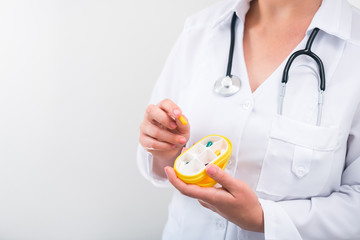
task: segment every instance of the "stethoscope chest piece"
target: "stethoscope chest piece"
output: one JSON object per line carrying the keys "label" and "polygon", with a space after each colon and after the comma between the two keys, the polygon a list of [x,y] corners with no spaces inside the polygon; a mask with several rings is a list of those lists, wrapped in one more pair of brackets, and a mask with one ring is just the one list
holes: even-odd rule
{"label": "stethoscope chest piece", "polygon": [[215,93],[225,97],[231,96],[238,92],[239,92],[241,85],[240,79],[231,73],[233,57],[234,53],[235,41],[235,29],[237,16],[235,12],[234,13],[231,22],[231,39],[229,53],[228,60],[227,69],[225,77],[218,79],[215,83],[213,88]]}
{"label": "stethoscope chest piece", "polygon": [[237,76],[231,75],[233,76],[227,76],[223,78],[218,79],[215,83],[214,86],[214,92],[222,96],[228,97],[229,96],[233,95],[239,91],[241,86],[241,84],[240,80]]}

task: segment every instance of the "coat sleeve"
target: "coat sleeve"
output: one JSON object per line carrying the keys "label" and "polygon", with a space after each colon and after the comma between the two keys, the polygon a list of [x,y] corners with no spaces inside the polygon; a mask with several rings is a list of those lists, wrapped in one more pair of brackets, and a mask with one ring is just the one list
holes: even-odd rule
{"label": "coat sleeve", "polygon": [[[179,90],[183,89],[189,79],[184,76],[186,64],[186,48],[188,47],[186,34],[187,30],[187,19],[184,29],[175,43],[165,63],[165,65],[154,87],[149,104],[157,104],[162,100],[167,98],[177,103],[180,95]],[[137,164],[140,171],[142,175],[156,186],[163,187],[170,186],[167,180],[158,176],[152,171],[153,161],[153,156],[149,153],[139,144],[137,151]]]}
{"label": "coat sleeve", "polygon": [[314,197],[308,200],[297,200],[276,202],[267,200],[259,199],[264,211],[265,229],[265,239],[355,239],[360,239],[360,225],[359,221],[360,217],[360,105],[359,105],[353,121],[348,139],[347,148],[347,152],[344,170],[342,176],[340,189],[327,197]]}

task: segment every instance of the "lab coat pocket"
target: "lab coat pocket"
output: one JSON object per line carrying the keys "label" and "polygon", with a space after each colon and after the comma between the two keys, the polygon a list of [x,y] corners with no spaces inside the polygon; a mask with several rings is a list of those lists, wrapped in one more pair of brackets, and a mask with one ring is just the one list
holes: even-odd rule
{"label": "lab coat pocket", "polygon": [[327,127],[311,125],[300,122],[278,115],[273,120],[269,141],[258,183],[256,191],[282,198],[310,197],[321,194],[327,180],[331,171],[334,152],[338,146],[339,133],[338,127]]}

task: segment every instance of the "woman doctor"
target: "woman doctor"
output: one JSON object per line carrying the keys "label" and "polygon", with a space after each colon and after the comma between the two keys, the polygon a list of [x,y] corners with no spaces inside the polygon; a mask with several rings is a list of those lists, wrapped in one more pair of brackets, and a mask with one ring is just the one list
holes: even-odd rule
{"label": "woman doctor", "polygon": [[[146,110],[140,129],[140,144],[138,150],[138,165],[144,176],[158,186],[166,186],[170,183],[179,190],[175,192],[169,208],[169,217],[163,233],[163,239],[321,239],[360,239],[360,69],[358,64],[360,57],[360,13],[343,0],[224,0],[189,18],[167,61],[164,69],[153,91],[151,103]],[[218,182],[222,187],[203,188],[193,185],[187,185],[177,178],[171,167],[184,146],[188,147],[208,134],[219,134],[229,138],[233,145],[233,153],[225,172],[212,164],[206,167],[207,174]],[[323,62],[326,80],[320,124],[317,124],[319,113],[319,71],[317,63],[308,56],[300,56],[292,63],[281,112],[279,112],[279,98],[282,75],[286,63],[291,53],[304,48],[314,28],[320,28],[311,48]],[[225,97],[214,92],[214,82],[225,75],[228,61],[231,23],[235,12],[235,45],[232,66],[232,74],[240,79],[238,93]],[[190,124],[184,125],[178,120],[183,114]]]}

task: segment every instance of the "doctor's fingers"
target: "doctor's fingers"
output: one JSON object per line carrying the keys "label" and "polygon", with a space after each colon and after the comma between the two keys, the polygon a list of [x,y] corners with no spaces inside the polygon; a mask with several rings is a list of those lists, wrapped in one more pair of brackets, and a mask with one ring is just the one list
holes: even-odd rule
{"label": "doctor's fingers", "polygon": [[163,142],[161,142],[153,138],[143,134],[140,134],[140,138],[139,141],[143,148],[150,152],[155,151],[169,151],[174,149],[175,145],[169,143]]}
{"label": "doctor's fingers", "polygon": [[206,172],[208,175],[210,177],[218,183],[222,185],[222,188],[225,189],[233,195],[236,195],[244,189],[244,185],[245,183],[241,181],[236,179],[219,167],[213,164],[209,164],[206,168]]}
{"label": "doctor's fingers", "polygon": [[149,122],[143,122],[140,126],[140,132],[145,135],[150,137],[156,139],[157,141],[164,142],[175,145],[179,147],[185,145],[186,141],[187,143],[187,139],[186,137],[172,132],[168,130],[156,125]]}
{"label": "doctor's fingers", "polygon": [[210,204],[202,200],[198,200],[198,201],[202,206],[211,210],[215,212],[218,212],[217,208]]}
{"label": "doctor's fingers", "polygon": [[175,119],[179,118],[182,114],[182,110],[172,101],[169,99],[165,99],[163,100],[156,105],[159,107],[168,114],[171,118]]}
{"label": "doctor's fingers", "polygon": [[188,124],[188,120],[183,114],[181,109],[175,103],[168,99],[164,99],[164,100],[157,104],[157,106],[158,106],[170,116],[171,116],[171,118],[175,120],[177,126],[176,130],[180,132],[181,133],[188,134],[190,131],[190,125]]}
{"label": "doctor's fingers", "polygon": [[157,106],[165,112],[174,120],[175,120],[177,127],[176,129],[180,132],[183,133],[189,133],[190,131],[190,125],[188,124],[188,120],[182,113],[182,111],[175,103],[168,99],[164,99],[164,100],[157,104]]}
{"label": "doctor's fingers", "polygon": [[149,122],[156,122],[168,129],[174,129],[178,126],[177,125],[174,119],[166,112],[158,106],[151,104],[147,107],[145,117]]}
{"label": "doctor's fingers", "polygon": [[177,177],[173,168],[169,167],[165,167],[165,172],[167,176],[170,183],[181,193],[186,196],[207,202],[208,204],[215,205],[226,202],[227,202],[234,197],[231,194],[225,190],[220,188],[206,187],[201,187],[197,185],[189,184],[187,184],[181,180]]}

